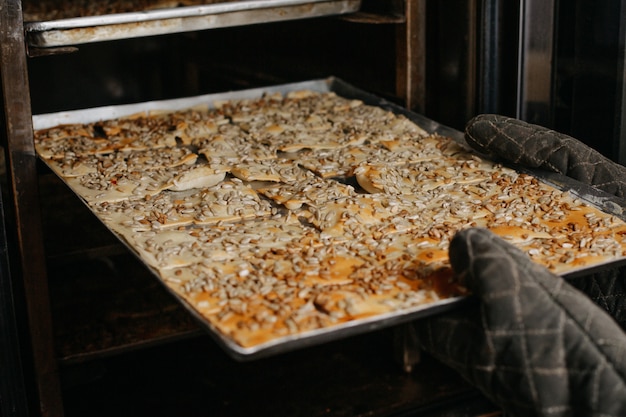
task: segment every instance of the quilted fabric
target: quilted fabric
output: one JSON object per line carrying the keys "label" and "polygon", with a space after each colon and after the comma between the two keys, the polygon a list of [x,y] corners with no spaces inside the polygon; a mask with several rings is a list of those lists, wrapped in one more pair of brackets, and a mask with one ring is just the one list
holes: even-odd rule
{"label": "quilted fabric", "polygon": [[606,270],[590,275],[577,276],[572,278],[567,278],[567,281],[573,286],[586,294],[592,301],[605,310],[614,318],[624,331],[626,331],[626,267],[619,267]]}
{"label": "quilted fabric", "polygon": [[499,115],[485,114],[474,117],[466,126],[465,137],[469,145],[486,154],[494,154],[508,161],[532,168],[541,168],[561,173],[586,184],[593,185],[611,194],[621,197],[626,197],[626,168],[608,159],[598,152],[572,137],[516,119]]}
{"label": "quilted fabric", "polygon": [[450,245],[450,260],[455,273],[464,278],[476,301],[459,311],[419,321],[416,325],[420,343],[425,350],[456,370],[511,416],[568,416],[603,417],[626,416],[626,336],[614,321],[583,294],[543,267],[534,263],[522,252],[485,229],[468,229],[457,233]]}
{"label": "quilted fabric", "polygon": [[[483,153],[490,154],[519,165],[532,168],[541,168],[566,175],[585,184],[594,186],[618,197],[626,197],[626,168],[613,162],[574,138],[548,129],[519,120],[499,115],[486,114],[477,116],[468,122],[466,126],[465,137],[468,144]],[[626,330],[626,267],[571,279],[572,285],[586,293],[590,298],[614,317],[622,327]]]}

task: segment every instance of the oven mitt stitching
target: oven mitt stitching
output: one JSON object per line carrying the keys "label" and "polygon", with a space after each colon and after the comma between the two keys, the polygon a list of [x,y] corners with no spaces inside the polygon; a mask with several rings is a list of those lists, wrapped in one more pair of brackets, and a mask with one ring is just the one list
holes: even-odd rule
{"label": "oven mitt stitching", "polygon": [[423,349],[458,371],[512,416],[626,416],[626,336],[610,317],[581,293],[543,267],[534,263],[522,252],[485,229],[467,229],[455,235],[450,246],[450,259],[456,274],[466,278],[468,287],[478,300],[478,305],[470,305],[461,312],[418,322],[416,326]]}
{"label": "oven mitt stitching", "polygon": [[[504,160],[527,167],[547,169],[567,176],[581,182],[622,198],[626,196],[626,168],[615,163],[576,139],[552,130],[509,117],[492,114],[483,114],[475,117],[466,124],[465,137],[468,144],[482,153],[493,155]],[[620,295],[626,293],[626,266],[606,272],[591,274],[576,278],[567,278],[570,283],[587,294],[595,302],[612,315],[622,328],[626,330],[626,301]]]}
{"label": "oven mitt stitching", "polygon": [[549,129],[504,116],[491,114],[483,114],[475,117],[466,125],[465,138],[469,145],[484,153],[494,155],[514,163],[533,168],[541,168],[566,175],[583,183],[594,186],[618,197],[626,197],[626,168],[615,163],[598,152],[572,137]]}
{"label": "oven mitt stitching", "polygon": [[[616,323],[587,297],[566,282],[532,261],[518,249],[484,229],[468,229],[457,233],[450,245],[450,260],[456,274],[467,279],[468,288],[475,294],[470,305],[459,311],[417,322],[416,326],[423,348],[460,373],[512,416],[568,416],[603,417],[626,416],[626,336]],[[621,197],[626,189],[623,179],[626,169],[612,162],[575,139],[541,127],[499,115],[480,115],[469,122],[466,128],[466,141],[478,150],[527,167],[549,169]],[[624,303],[618,296],[626,286],[623,270],[613,270],[571,280],[625,324]]]}
{"label": "oven mitt stitching", "polygon": [[590,275],[580,276],[566,279],[572,286],[585,293],[598,305],[607,311],[618,323],[624,329],[626,329],[626,273],[624,267],[620,267],[600,272]]}

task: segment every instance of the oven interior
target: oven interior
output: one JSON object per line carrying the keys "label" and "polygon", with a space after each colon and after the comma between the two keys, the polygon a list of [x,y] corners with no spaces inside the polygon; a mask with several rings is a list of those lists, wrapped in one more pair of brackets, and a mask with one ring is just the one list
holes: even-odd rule
{"label": "oven interior", "polygon": [[[20,359],[18,380],[27,388],[25,400],[17,393],[10,397],[34,414],[71,415],[152,414],[311,416],[402,415],[415,412],[435,416],[463,409],[477,413],[494,408],[487,400],[453,373],[429,358],[418,359],[410,326],[398,326],[262,359],[240,362],[229,357],[200,327],[195,320],[154,278],[149,270],[95,218],[83,203],[42,162],[36,162],[36,176],[52,335],[46,341],[52,345],[52,382],[58,383],[58,391],[42,384],[38,374],[42,365],[22,348],[14,356]],[[82,44],[75,48],[27,48],[27,89],[33,114],[183,97],[335,76],[387,100],[419,111],[429,107],[441,120],[460,129],[471,108],[471,61],[466,34],[472,29],[476,11],[462,1],[452,2],[454,11],[444,22],[441,8],[416,2],[365,0],[357,13],[222,28]],[[410,57],[406,48],[408,30],[420,29],[420,47],[445,42],[457,51],[448,54],[433,53],[427,64],[433,68],[428,87],[409,99],[408,85],[426,72],[426,61]],[[17,335],[25,347],[33,336],[31,324],[27,320],[29,286],[13,278],[11,292],[23,295],[14,299]],[[12,206],[11,175],[5,180],[6,219],[22,219],[25,210]],[[8,227],[8,242],[20,241],[19,233]],[[454,18],[458,33],[450,35],[448,24]],[[433,20],[426,28],[416,20]],[[453,91],[457,99],[443,99]]]}
{"label": "oven interior", "polygon": [[[133,255],[96,220],[76,196],[41,163],[35,164],[53,335],[54,373],[58,378],[60,395],[41,394],[37,389],[37,361],[31,362],[28,353],[18,351],[28,411],[39,413],[38,398],[50,399],[49,415],[97,415],[126,414],[178,415],[341,416],[372,415],[466,416],[497,412],[491,403],[449,370],[427,356],[418,360],[410,327],[400,326],[250,362],[236,362],[222,351]],[[515,115],[520,109],[518,85],[520,70],[517,51],[519,40],[519,6],[507,2],[396,0],[364,0],[356,13],[84,44],[72,52],[29,49],[26,76],[32,114],[199,95],[335,76],[385,99],[407,107],[441,123],[460,130],[472,115],[484,111]],[[574,98],[590,80],[571,75],[589,56],[589,50],[572,48],[575,35],[560,28],[556,71],[560,81],[551,102],[556,126],[585,136],[586,126],[576,116],[583,108]],[[29,293],[15,277],[2,294],[14,293],[16,334],[20,345],[28,346],[29,334],[24,293]],[[10,242],[20,241],[19,232],[9,226],[16,215],[10,177],[3,182],[9,256],[15,256]],[[580,17],[582,12],[562,7],[560,14],[581,32],[590,23]],[[407,33],[418,39],[409,55],[406,48]],[[613,141],[603,148],[607,153],[619,151]],[[10,262],[6,275],[18,276]]]}

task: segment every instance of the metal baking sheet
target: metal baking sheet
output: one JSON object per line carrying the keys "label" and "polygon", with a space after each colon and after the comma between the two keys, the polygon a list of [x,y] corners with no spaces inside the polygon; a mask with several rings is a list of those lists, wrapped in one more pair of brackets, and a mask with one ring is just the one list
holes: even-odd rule
{"label": "metal baking sheet", "polygon": [[[125,116],[152,110],[179,110],[203,103],[212,106],[213,101],[258,97],[265,93],[277,92],[286,93],[290,91],[306,89],[322,92],[332,91],[343,97],[359,99],[368,104],[375,105],[394,112],[403,114],[431,133],[437,133],[464,143],[463,133],[439,124],[421,115],[409,111],[399,106],[356,88],[336,78],[332,77],[326,79],[314,80],[290,84],[199,96],[173,100],[156,101],[134,104],[103,107],[33,116],[33,125],[36,130],[67,123],[86,123]],[[404,323],[445,311],[457,308],[469,299],[463,297],[454,297],[412,308],[351,321],[334,326],[282,337],[262,344],[247,348],[242,347],[216,329],[191,306],[174,292],[170,290],[191,313],[195,315],[224,350],[234,358],[240,360],[248,360],[284,352]],[[620,199],[579,183],[561,175],[534,171],[530,173],[559,188],[570,191],[604,211],[625,219],[626,203]],[[586,274],[625,263],[624,258],[613,262],[597,265],[577,271],[573,274]],[[119,239],[128,246],[124,239]]]}
{"label": "metal baking sheet", "polygon": [[248,0],[197,6],[193,6],[97,16],[63,19],[41,22],[26,22],[25,26],[27,42],[30,46],[43,48],[67,46],[97,42],[219,28],[343,14],[358,11],[362,0]]}

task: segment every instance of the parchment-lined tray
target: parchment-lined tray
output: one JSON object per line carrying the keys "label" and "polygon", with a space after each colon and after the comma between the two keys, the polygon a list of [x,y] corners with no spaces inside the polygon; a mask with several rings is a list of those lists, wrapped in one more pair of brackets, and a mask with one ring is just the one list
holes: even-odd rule
{"label": "parchment-lined tray", "polygon": [[245,25],[336,15],[354,12],[360,8],[361,0],[246,0],[242,1],[210,4],[201,6],[192,6],[96,16],[91,16],[36,22],[25,22],[27,43],[32,47],[58,47],[105,41],[211,29]]}
{"label": "parchment-lined tray", "polygon": [[[359,99],[365,102],[408,117],[429,132],[451,137],[462,142],[461,133],[440,125],[435,122],[401,108],[355,88],[337,79],[331,78],[324,80],[316,80],[300,83],[249,90],[166,101],[143,103],[132,105],[107,107],[37,116],[32,119],[36,130],[67,123],[86,123],[106,119],[110,119],[152,110],[166,109],[170,111],[192,107],[198,104],[209,104],[217,101],[259,97],[265,93],[279,92],[285,94],[292,91],[307,90],[322,92],[332,91],[343,97]],[[243,347],[221,332],[192,305],[177,293],[172,293],[207,327],[218,342],[233,356],[239,359],[254,358],[352,335],[413,320],[444,310],[453,308],[466,299],[463,297],[452,297],[405,309],[352,320],[332,326],[299,333],[283,335],[263,343],[248,347]],[[576,195],[617,216],[622,217],[622,202],[591,189],[580,186],[564,177],[550,176],[549,181],[562,189],[572,189]],[[575,273],[588,273],[594,269],[610,266],[623,261],[623,256],[617,256],[609,262],[589,265],[582,269],[576,269]],[[137,253],[133,246],[129,245],[130,250]]]}

